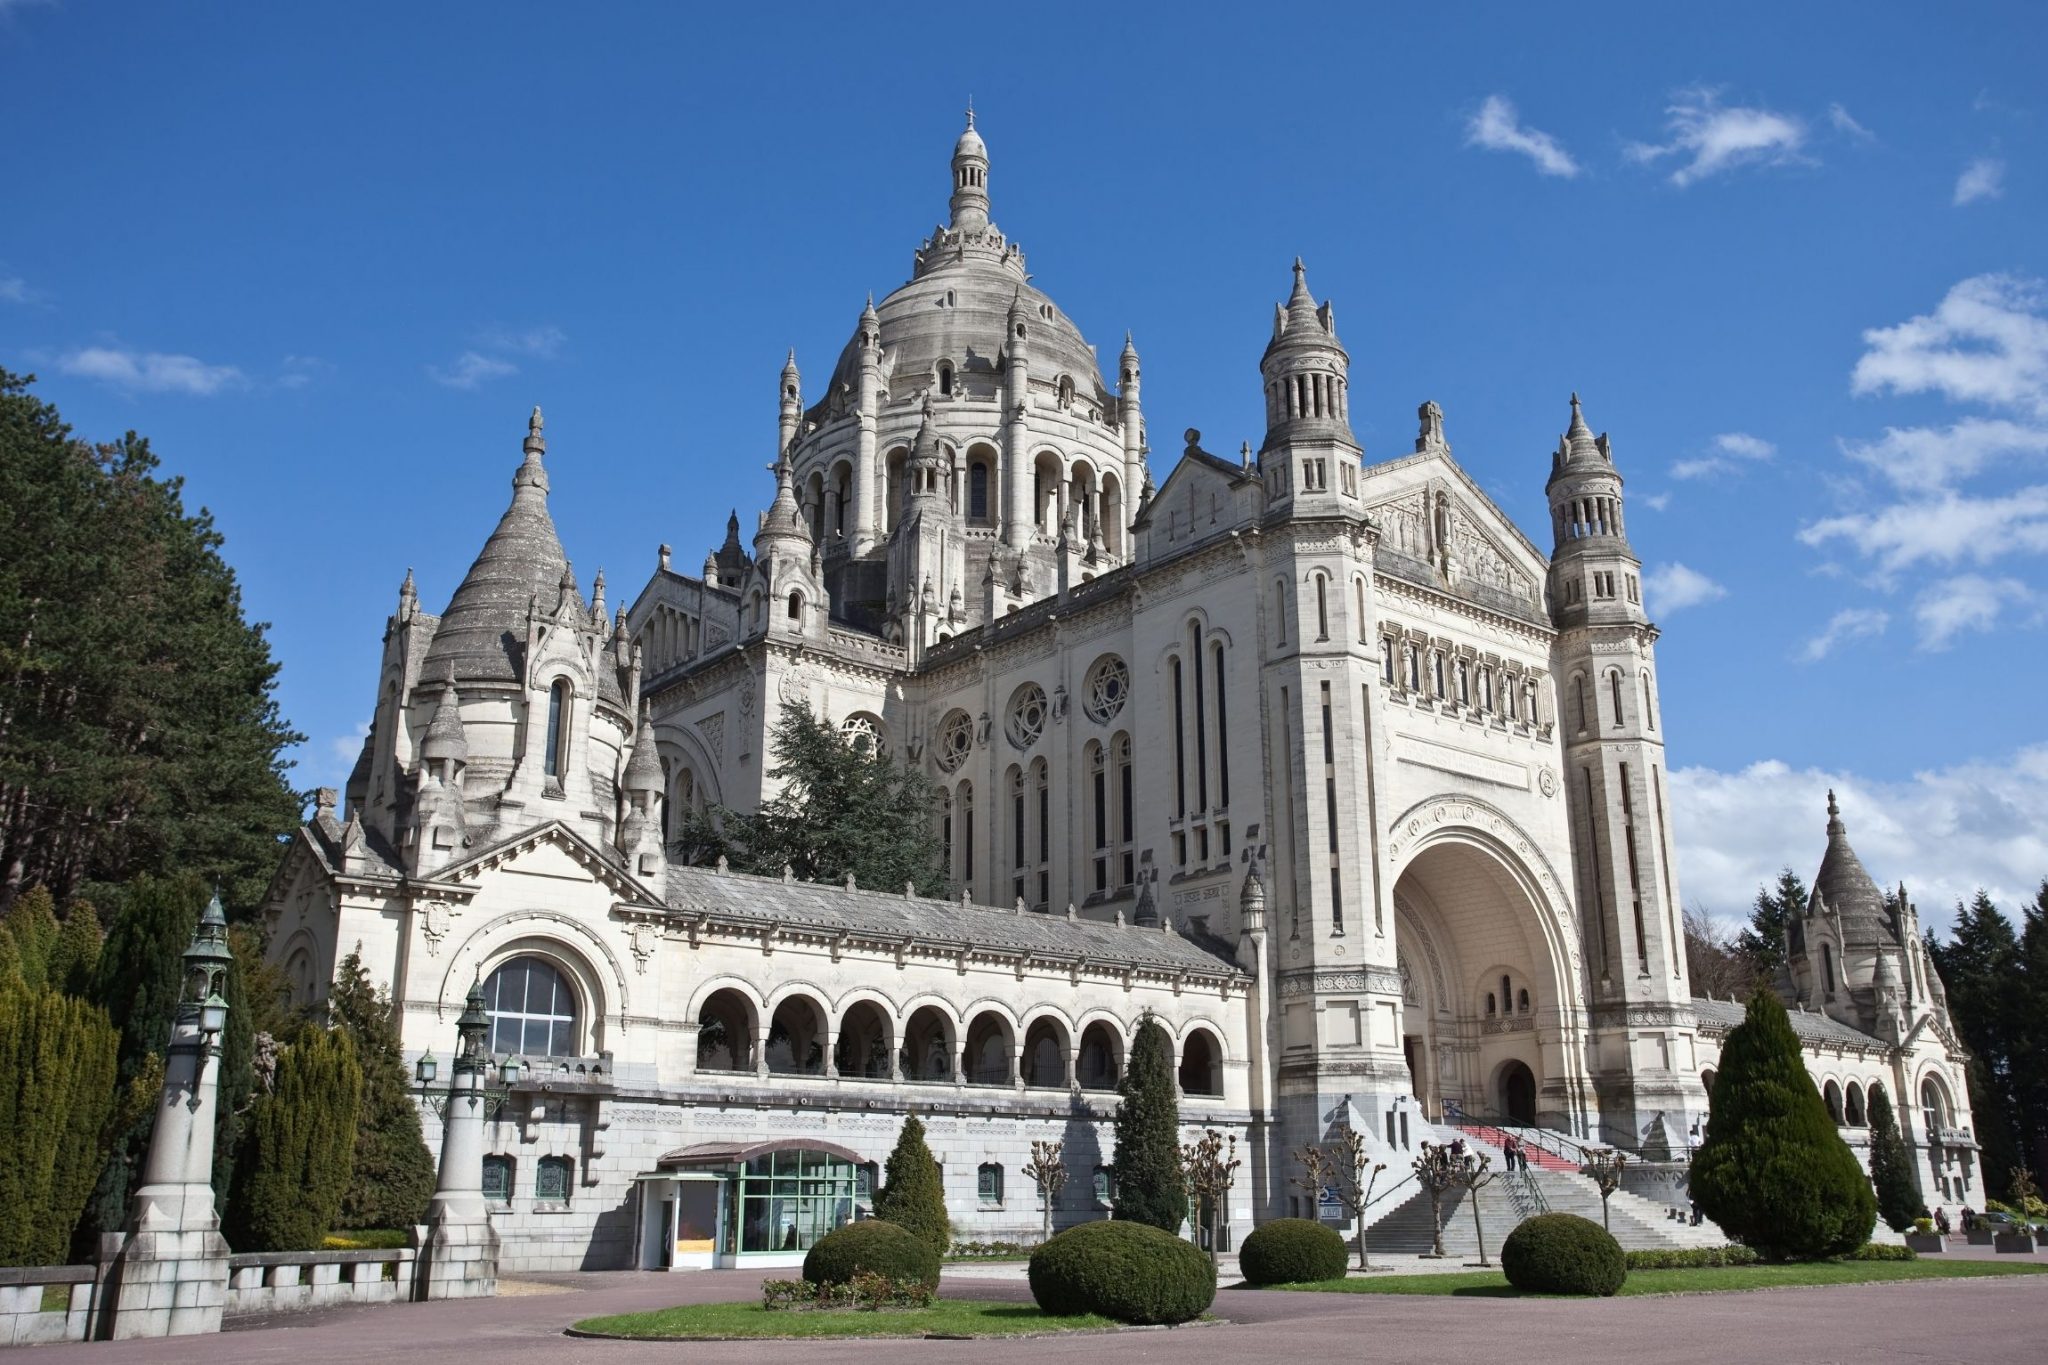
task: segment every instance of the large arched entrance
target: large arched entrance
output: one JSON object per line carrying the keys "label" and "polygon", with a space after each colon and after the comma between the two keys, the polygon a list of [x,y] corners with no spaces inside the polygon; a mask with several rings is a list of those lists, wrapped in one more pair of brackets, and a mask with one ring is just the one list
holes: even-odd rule
{"label": "large arched entrance", "polygon": [[1394,892],[1398,962],[1403,980],[1403,1048],[1423,1110],[1434,1119],[1493,1119],[1576,1130],[1584,1116],[1583,1060],[1575,1054],[1580,1001],[1570,946],[1540,881],[1525,860],[1500,840],[1463,825],[1443,824],[1425,835],[1396,880]]}

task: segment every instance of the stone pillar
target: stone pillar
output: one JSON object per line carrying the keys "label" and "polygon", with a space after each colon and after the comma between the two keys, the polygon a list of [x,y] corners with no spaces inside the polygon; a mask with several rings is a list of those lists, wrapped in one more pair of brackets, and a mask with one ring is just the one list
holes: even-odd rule
{"label": "stone pillar", "polygon": [[458,1025],[461,1041],[451,1068],[451,1083],[445,1103],[437,1187],[429,1206],[425,1231],[419,1250],[414,1298],[430,1300],[495,1296],[500,1243],[486,1206],[482,1186],[482,1163],[490,1102],[485,1093],[486,1069],[490,1060],[481,1043],[487,1026],[481,981],[473,985]]}
{"label": "stone pillar", "polygon": [[219,1332],[227,1295],[229,1249],[220,1233],[211,1178],[215,1136],[219,1061],[217,1041],[225,1022],[224,986],[230,960],[223,909],[216,894],[203,914],[185,955],[186,983],[168,1049],[154,1130],[124,1231],[103,1238],[102,1260],[112,1262],[102,1335],[117,1339]]}

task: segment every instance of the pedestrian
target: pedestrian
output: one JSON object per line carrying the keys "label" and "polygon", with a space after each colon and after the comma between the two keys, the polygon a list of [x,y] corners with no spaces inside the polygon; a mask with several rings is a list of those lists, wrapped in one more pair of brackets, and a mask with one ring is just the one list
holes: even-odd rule
{"label": "pedestrian", "polygon": [[1945,1237],[1951,1233],[1951,1225],[1945,1207],[1936,1207],[1934,1219],[1938,1233]]}
{"label": "pedestrian", "polygon": [[1504,1139],[1502,1146],[1505,1170],[1509,1173],[1516,1171],[1519,1148],[1519,1140],[1512,1134],[1507,1134]]}

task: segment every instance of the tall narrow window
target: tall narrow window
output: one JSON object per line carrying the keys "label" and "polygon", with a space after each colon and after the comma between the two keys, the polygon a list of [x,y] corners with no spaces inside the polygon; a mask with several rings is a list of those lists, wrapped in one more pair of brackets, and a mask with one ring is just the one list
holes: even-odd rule
{"label": "tall narrow window", "polygon": [[1174,752],[1176,799],[1176,815],[1183,816],[1187,814],[1185,748],[1185,713],[1181,662],[1177,656],[1170,661],[1169,669],[1173,703],[1174,725]]}
{"label": "tall narrow window", "polygon": [[544,757],[544,777],[559,780],[565,767],[565,754],[568,724],[568,684],[566,680],[558,680],[550,687],[546,729],[546,751]]}
{"label": "tall narrow window", "polygon": [[1644,974],[1648,972],[1647,942],[1635,831],[1633,821],[1632,788],[1628,763],[1621,763],[1618,768],[1623,820],[1623,831],[1639,967]]}
{"label": "tall narrow window", "polygon": [[1275,598],[1274,607],[1278,643],[1284,645],[1288,639],[1286,600],[1286,586],[1284,580],[1276,580],[1274,587]]}
{"label": "tall narrow window", "polygon": [[969,517],[976,522],[985,522],[989,515],[989,468],[986,463],[976,462],[969,466]]}
{"label": "tall narrow window", "polygon": [[1034,766],[1034,779],[1036,803],[1036,895],[1034,903],[1042,908],[1049,905],[1050,817],[1049,765],[1042,757]]}
{"label": "tall narrow window", "polygon": [[1624,725],[1621,675],[1619,671],[1610,673],[1610,681],[1614,714],[1614,724],[1618,728]]}
{"label": "tall narrow window", "polygon": [[1643,706],[1644,722],[1647,730],[1654,732],[1656,728],[1655,715],[1650,676],[1645,672],[1642,676]]}
{"label": "tall narrow window", "polygon": [[1133,746],[1129,733],[1119,733],[1114,741],[1119,807],[1119,816],[1116,833],[1119,849],[1120,868],[1118,885],[1125,888],[1135,883],[1135,853],[1132,846],[1135,826]]}
{"label": "tall narrow window", "polygon": [[961,841],[960,848],[961,875],[964,882],[971,884],[975,875],[975,822],[973,796],[971,784],[963,782],[959,789],[960,793],[957,812],[957,818]]}
{"label": "tall narrow window", "polygon": [[1202,666],[1202,629],[1200,623],[1191,623],[1189,628],[1190,646],[1188,654],[1188,670],[1192,675],[1194,696],[1196,783],[1196,810],[1205,813],[1209,808],[1208,775],[1208,728],[1204,677]]}
{"label": "tall narrow window", "polygon": [[1573,680],[1575,692],[1577,728],[1582,733],[1587,727],[1587,712],[1585,688],[1585,681],[1583,675],[1575,675]]}
{"label": "tall narrow window", "polygon": [[1320,684],[1326,805],[1328,814],[1327,835],[1332,903],[1332,934],[1344,933],[1344,914],[1342,894],[1342,869],[1340,864],[1339,819],[1334,758],[1334,731],[1330,684],[1326,681]]}
{"label": "tall narrow window", "polygon": [[1354,579],[1355,611],[1357,617],[1356,630],[1359,643],[1365,644],[1370,642],[1365,596],[1366,592],[1365,579],[1361,576]]}
{"label": "tall narrow window", "polygon": [[1093,890],[1098,893],[1107,892],[1109,867],[1109,803],[1108,776],[1103,748],[1099,742],[1091,742],[1087,749],[1091,803]]}
{"label": "tall narrow window", "polygon": [[1318,623],[1318,641],[1325,641],[1329,640],[1327,578],[1318,573],[1315,577],[1317,601]]}
{"label": "tall narrow window", "polygon": [[1012,819],[1011,861],[1014,899],[1022,900],[1024,896],[1024,874],[1026,863],[1026,809],[1023,773],[1014,766],[1010,771]]}
{"label": "tall narrow window", "polygon": [[1219,798],[1218,810],[1227,810],[1230,803],[1227,712],[1225,701],[1225,665],[1223,645],[1219,642],[1211,646],[1213,669],[1213,705],[1216,722]]}

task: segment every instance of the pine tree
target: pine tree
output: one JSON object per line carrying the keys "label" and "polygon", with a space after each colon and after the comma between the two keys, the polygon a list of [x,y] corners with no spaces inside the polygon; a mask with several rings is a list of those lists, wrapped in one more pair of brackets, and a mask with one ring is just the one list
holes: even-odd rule
{"label": "pine tree", "polygon": [[1120,1101],[1113,1123],[1114,1140],[1115,1218],[1148,1224],[1176,1234],[1188,1212],[1188,1201],[1179,1142],[1178,1098],[1171,1043],[1159,1022],[1148,1013],[1141,1019],[1132,1044],[1130,1060],[1118,1085]]}
{"label": "pine tree", "polygon": [[1922,1213],[1924,1205],[1911,1173],[1911,1163],[1886,1088],[1875,1084],[1870,1091],[1868,1114],[1870,1136],[1869,1165],[1879,1213],[1894,1232],[1905,1232]]}
{"label": "pine tree", "polygon": [[2021,1150],[2016,1165],[2035,1170],[2048,1160],[2048,1074],[2048,1020],[2043,1017],[2048,1010],[2048,880],[2044,880],[2033,904],[2024,907],[2016,973],[2011,983],[2009,1082],[2012,1105]]}
{"label": "pine tree", "polygon": [[47,973],[49,988],[82,998],[90,998],[104,937],[95,908],[89,902],[74,900],[66,909],[61,931],[50,953]]}
{"label": "pine tree", "polygon": [[2020,940],[2010,922],[1981,888],[1968,905],[1958,903],[1952,941],[1929,940],[1930,953],[1945,989],[1952,1022],[1973,1057],[1967,1077],[1975,1133],[1982,1147],[1980,1159],[1986,1195],[2002,1195],[2010,1169],[2023,1163],[2017,1123],[2021,1113],[2016,1084],[2015,1048],[2024,1048],[2027,1029],[2024,1014]]}
{"label": "pine tree", "polygon": [[7,696],[5,744],[0,746],[0,907],[39,881],[60,900],[144,873],[190,871],[222,884],[230,907],[253,908],[276,865],[275,837],[297,823],[299,800],[284,780],[285,752],[302,738],[281,721],[274,698],[278,669],[262,627],[245,621],[236,577],[221,556],[222,538],[207,512],[187,513],[179,479],[163,477],[147,441],[133,433],[101,446],[76,440],[54,407],[31,394],[28,380],[0,370],[0,580],[0,694]]}
{"label": "pine tree", "polygon": [[0,1265],[46,1265],[66,1261],[74,1230],[104,1162],[103,1130],[113,1104],[117,1036],[103,1011],[85,1001],[15,985],[0,988],[0,1211]]}
{"label": "pine tree", "polygon": [[0,927],[0,991],[12,986],[19,987],[24,985],[20,952],[11,934]]}
{"label": "pine tree", "polygon": [[1728,1234],[1770,1260],[1811,1259],[1848,1253],[1866,1242],[1876,1219],[1876,1202],[1869,1180],[1840,1136],[1806,1065],[1785,1009],[1773,993],[1760,989],[1750,998],[1744,1022],[1729,1031],[1711,1096],[1708,1129],[1691,1169],[1691,1193],[1701,1210]]}
{"label": "pine tree", "polygon": [[1768,982],[1786,962],[1786,935],[1791,922],[1805,911],[1809,894],[1802,880],[1790,867],[1782,869],[1775,888],[1760,887],[1753,906],[1749,926],[1737,938],[1736,951],[1749,960],[1755,978]]}
{"label": "pine tree", "polygon": [[418,1108],[412,1096],[389,993],[372,985],[358,952],[352,950],[341,963],[327,1004],[333,1024],[351,1035],[363,1073],[363,1096],[358,1120],[353,1173],[334,1226],[341,1228],[406,1228],[423,1221],[438,1178],[434,1159],[424,1143]]}
{"label": "pine tree", "polygon": [[750,815],[722,807],[682,814],[670,844],[679,857],[706,864],[723,855],[734,870],[762,875],[780,875],[786,865],[802,880],[842,883],[850,872],[860,886],[898,891],[911,882],[928,895],[944,891],[944,852],[931,816],[933,788],[920,769],[899,764],[851,739],[803,705],[785,706],[769,740],[774,763],[768,774],[780,782],[780,790]]}
{"label": "pine tree", "polygon": [[217,1075],[216,1131],[212,1174],[217,1210],[224,1214],[242,1138],[243,1126],[253,1097],[256,1038],[243,980],[242,964],[239,957],[230,963],[225,979],[223,997],[227,1005],[226,1025],[219,1041],[220,1059]]}
{"label": "pine tree", "polygon": [[945,1203],[941,1173],[926,1142],[924,1125],[914,1114],[906,1118],[898,1140],[884,1167],[884,1185],[875,1198],[875,1217],[903,1227],[943,1255],[951,1249],[952,1231]]}
{"label": "pine tree", "polygon": [[238,1252],[318,1250],[335,1222],[350,1177],[364,1077],[347,1031],[309,1027],[281,1053],[272,1090],[258,1098],[250,1111],[244,1149],[237,1161],[235,1190],[229,1202],[228,1237]]}
{"label": "pine tree", "polygon": [[33,991],[51,987],[49,970],[51,957],[61,933],[61,927],[54,910],[54,900],[46,888],[37,885],[18,898],[0,925],[14,940],[20,956],[20,968],[24,983]]}

